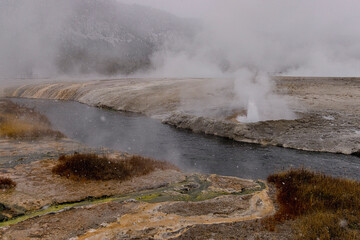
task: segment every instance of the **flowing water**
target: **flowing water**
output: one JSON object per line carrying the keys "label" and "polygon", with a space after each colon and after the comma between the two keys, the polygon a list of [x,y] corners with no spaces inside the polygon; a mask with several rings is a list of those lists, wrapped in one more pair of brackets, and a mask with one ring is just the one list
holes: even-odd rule
{"label": "flowing water", "polygon": [[12,100],[25,106],[34,108],[48,117],[54,128],[60,131],[70,138],[93,147],[104,147],[120,151],[147,156],[172,162],[184,170],[235,176],[245,178],[264,179],[271,173],[293,167],[304,167],[323,172],[335,176],[340,176],[360,180],[360,158],[352,156],[338,154],[309,152],[284,148],[241,143],[227,139],[184,131],[161,123],[159,120],[152,119],[142,115],[101,109],[74,102],[46,100],[12,99]]}

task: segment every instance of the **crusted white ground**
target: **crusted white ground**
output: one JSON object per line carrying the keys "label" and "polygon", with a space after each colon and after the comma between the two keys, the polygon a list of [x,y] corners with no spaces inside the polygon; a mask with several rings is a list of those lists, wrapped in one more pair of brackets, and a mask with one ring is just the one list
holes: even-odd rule
{"label": "crusted white ground", "polygon": [[104,106],[118,110],[138,112],[157,118],[168,124],[195,131],[227,137],[240,141],[275,145],[313,151],[338,152],[348,154],[359,151],[360,147],[360,79],[354,78],[307,78],[277,77],[275,91],[287,100],[292,110],[297,113],[298,119],[288,120],[268,121],[244,124],[233,121],[230,115],[243,110],[236,108],[236,102],[232,93],[234,82],[230,79],[126,79],[67,82],[58,82],[40,83],[5,89],[5,96],[16,97],[73,100],[93,106]]}

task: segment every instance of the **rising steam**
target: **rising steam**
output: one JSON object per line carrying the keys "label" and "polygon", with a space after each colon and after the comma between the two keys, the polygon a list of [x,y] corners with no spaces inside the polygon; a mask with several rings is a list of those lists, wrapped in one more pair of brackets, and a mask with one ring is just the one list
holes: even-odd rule
{"label": "rising steam", "polygon": [[1,0],[0,5],[0,77],[54,77],[62,74],[71,75],[88,74],[111,75],[121,74],[128,75],[151,67],[151,54],[160,49],[165,40],[188,38],[192,35],[193,27],[186,21],[165,12],[145,7],[123,4],[113,0],[64,0],[60,1],[52,0]]}
{"label": "rising steam", "polygon": [[[275,119],[290,119],[294,117],[284,100],[273,92],[273,85],[270,75],[353,76],[360,76],[360,30],[357,25],[360,2],[356,1],[315,0],[311,1],[279,0],[270,1],[260,0],[247,1],[243,0],[146,0],[61,0],[1,0],[0,5],[0,78],[33,77],[55,77],[61,75],[79,76],[84,74],[115,76],[133,75],[149,77],[210,77],[234,79],[232,92],[236,107],[247,109],[247,117],[238,119],[246,122],[251,121]],[[220,84],[217,90],[221,89],[229,83],[224,82],[224,86]]]}

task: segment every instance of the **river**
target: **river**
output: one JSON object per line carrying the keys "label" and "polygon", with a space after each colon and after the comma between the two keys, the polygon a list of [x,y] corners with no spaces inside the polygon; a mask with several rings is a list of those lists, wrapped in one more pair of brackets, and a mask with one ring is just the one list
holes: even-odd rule
{"label": "river", "polygon": [[223,138],[201,134],[196,134],[189,131],[179,130],[173,127],[163,124],[158,120],[138,114],[96,108],[75,102],[51,100],[15,99],[13,97],[12,101],[35,109],[48,117],[52,124],[53,128],[60,131],[70,138],[92,147],[104,147],[116,150],[155,158],[161,160],[166,160],[175,164],[185,171],[193,171],[205,173],[211,173],[255,179],[265,179],[269,174],[294,167],[304,167],[331,175],[356,179],[360,180],[360,158],[353,156],[339,154],[311,152],[277,147],[242,143]]}

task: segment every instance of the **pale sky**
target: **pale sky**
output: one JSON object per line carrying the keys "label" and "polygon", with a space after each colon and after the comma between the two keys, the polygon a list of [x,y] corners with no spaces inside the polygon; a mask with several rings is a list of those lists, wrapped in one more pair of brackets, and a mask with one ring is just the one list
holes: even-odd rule
{"label": "pale sky", "polygon": [[213,3],[218,2],[222,2],[224,5],[228,0],[220,0],[216,1],[212,0],[117,0],[125,3],[132,3],[136,4],[149,6],[169,12],[182,17],[195,17],[203,14],[213,9]]}

